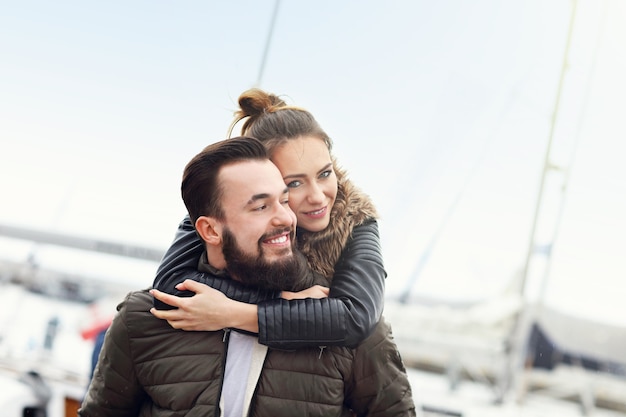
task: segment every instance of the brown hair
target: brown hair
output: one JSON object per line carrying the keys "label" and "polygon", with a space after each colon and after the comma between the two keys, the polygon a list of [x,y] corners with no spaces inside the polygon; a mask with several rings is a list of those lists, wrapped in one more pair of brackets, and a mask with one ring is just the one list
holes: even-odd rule
{"label": "brown hair", "polygon": [[331,157],[338,184],[337,196],[331,212],[329,225],[324,231],[312,232],[303,229],[298,232],[299,248],[306,256],[312,269],[331,280],[337,262],[355,225],[361,224],[367,220],[378,217],[375,208],[368,197],[360,192],[350,181],[345,171],[341,168],[332,154],[332,141],[309,112],[299,107],[287,105],[279,96],[255,88],[243,92],[239,98],[239,109],[235,114],[235,118],[230,127],[229,136],[237,124],[245,119],[241,131],[243,135],[258,138],[266,147],[270,157],[276,148],[287,141],[304,136],[312,136],[323,140],[331,153]]}
{"label": "brown hair", "polygon": [[230,127],[229,134],[231,134],[236,124],[246,118],[241,131],[243,135],[254,137],[260,140],[268,149],[270,156],[277,147],[286,141],[304,136],[314,136],[324,141],[330,151],[332,147],[332,140],[322,129],[310,112],[299,107],[287,105],[280,97],[257,88],[253,88],[246,91],[241,94],[238,101],[240,109],[235,112],[235,118]]}
{"label": "brown hair", "polygon": [[184,171],[181,187],[181,194],[193,225],[200,216],[208,216],[223,219],[224,215],[221,205],[223,190],[219,182],[219,174],[222,167],[238,162],[249,160],[269,160],[269,155],[263,144],[256,139],[249,137],[237,137],[224,140],[208,145],[187,164]]}

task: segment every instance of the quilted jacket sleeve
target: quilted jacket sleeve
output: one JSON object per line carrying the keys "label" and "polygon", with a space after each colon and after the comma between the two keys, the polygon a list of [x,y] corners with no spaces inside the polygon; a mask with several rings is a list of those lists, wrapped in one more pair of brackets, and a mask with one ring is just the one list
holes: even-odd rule
{"label": "quilted jacket sleeve", "polygon": [[393,338],[390,326],[382,318],[375,329],[373,334],[354,350],[354,359],[351,376],[346,385],[345,403],[354,411],[357,416],[386,416],[416,416],[416,409],[409,380],[403,363]]}
{"label": "quilted jacket sleeve", "polygon": [[354,228],[352,236],[347,243],[336,266],[328,298],[295,300],[275,299],[258,304],[259,324],[259,342],[271,347],[289,349],[315,345],[354,347],[370,335],[381,316],[384,303],[384,288],[386,276],[383,261],[377,221],[373,220],[365,224]]}
{"label": "quilted jacket sleeve", "polygon": [[146,399],[146,395],[137,379],[129,345],[129,336],[126,321],[126,311],[124,306],[131,295],[129,294],[124,302],[117,308],[120,310],[113,320],[106,334],[98,362],[91,382],[78,414],[81,417],[137,417],[140,408]]}
{"label": "quilted jacket sleeve", "polygon": [[[192,296],[193,292],[176,290],[175,286],[186,279],[191,279],[205,284],[224,293],[228,298],[247,303],[255,304],[264,300],[278,297],[279,293],[275,291],[256,289],[242,285],[235,281],[207,273],[197,271],[198,262],[204,250],[204,246],[196,233],[188,215],[180,224],[172,244],[165,254],[158,268],[153,287],[161,291],[178,296]],[[171,309],[172,307],[154,298],[154,306],[159,309]]]}

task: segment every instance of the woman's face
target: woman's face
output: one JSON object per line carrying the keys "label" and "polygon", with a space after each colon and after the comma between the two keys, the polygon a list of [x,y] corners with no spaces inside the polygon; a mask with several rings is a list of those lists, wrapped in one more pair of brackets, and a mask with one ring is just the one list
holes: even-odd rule
{"label": "woman's face", "polygon": [[276,148],[271,158],[280,171],[286,184],[289,188],[289,205],[297,217],[297,225],[311,232],[318,232],[325,229],[329,225],[331,211],[337,195],[337,179],[334,171],[330,153],[324,141],[316,137],[305,136],[295,139],[289,140],[284,144]]}

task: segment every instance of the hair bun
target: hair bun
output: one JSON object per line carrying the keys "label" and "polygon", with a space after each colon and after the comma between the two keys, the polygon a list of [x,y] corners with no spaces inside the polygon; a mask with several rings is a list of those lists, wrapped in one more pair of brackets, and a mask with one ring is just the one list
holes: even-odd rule
{"label": "hair bun", "polygon": [[286,106],[286,103],[276,95],[269,93],[257,88],[253,88],[242,93],[239,98],[239,104],[240,110],[235,114],[240,118],[257,116],[265,112],[273,112],[278,108]]}

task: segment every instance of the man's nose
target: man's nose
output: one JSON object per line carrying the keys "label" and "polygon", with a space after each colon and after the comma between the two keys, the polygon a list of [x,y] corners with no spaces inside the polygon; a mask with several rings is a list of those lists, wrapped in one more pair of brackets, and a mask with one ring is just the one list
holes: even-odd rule
{"label": "man's nose", "polygon": [[275,225],[293,225],[294,221],[294,216],[291,210],[288,205],[279,204],[274,214],[273,221]]}

